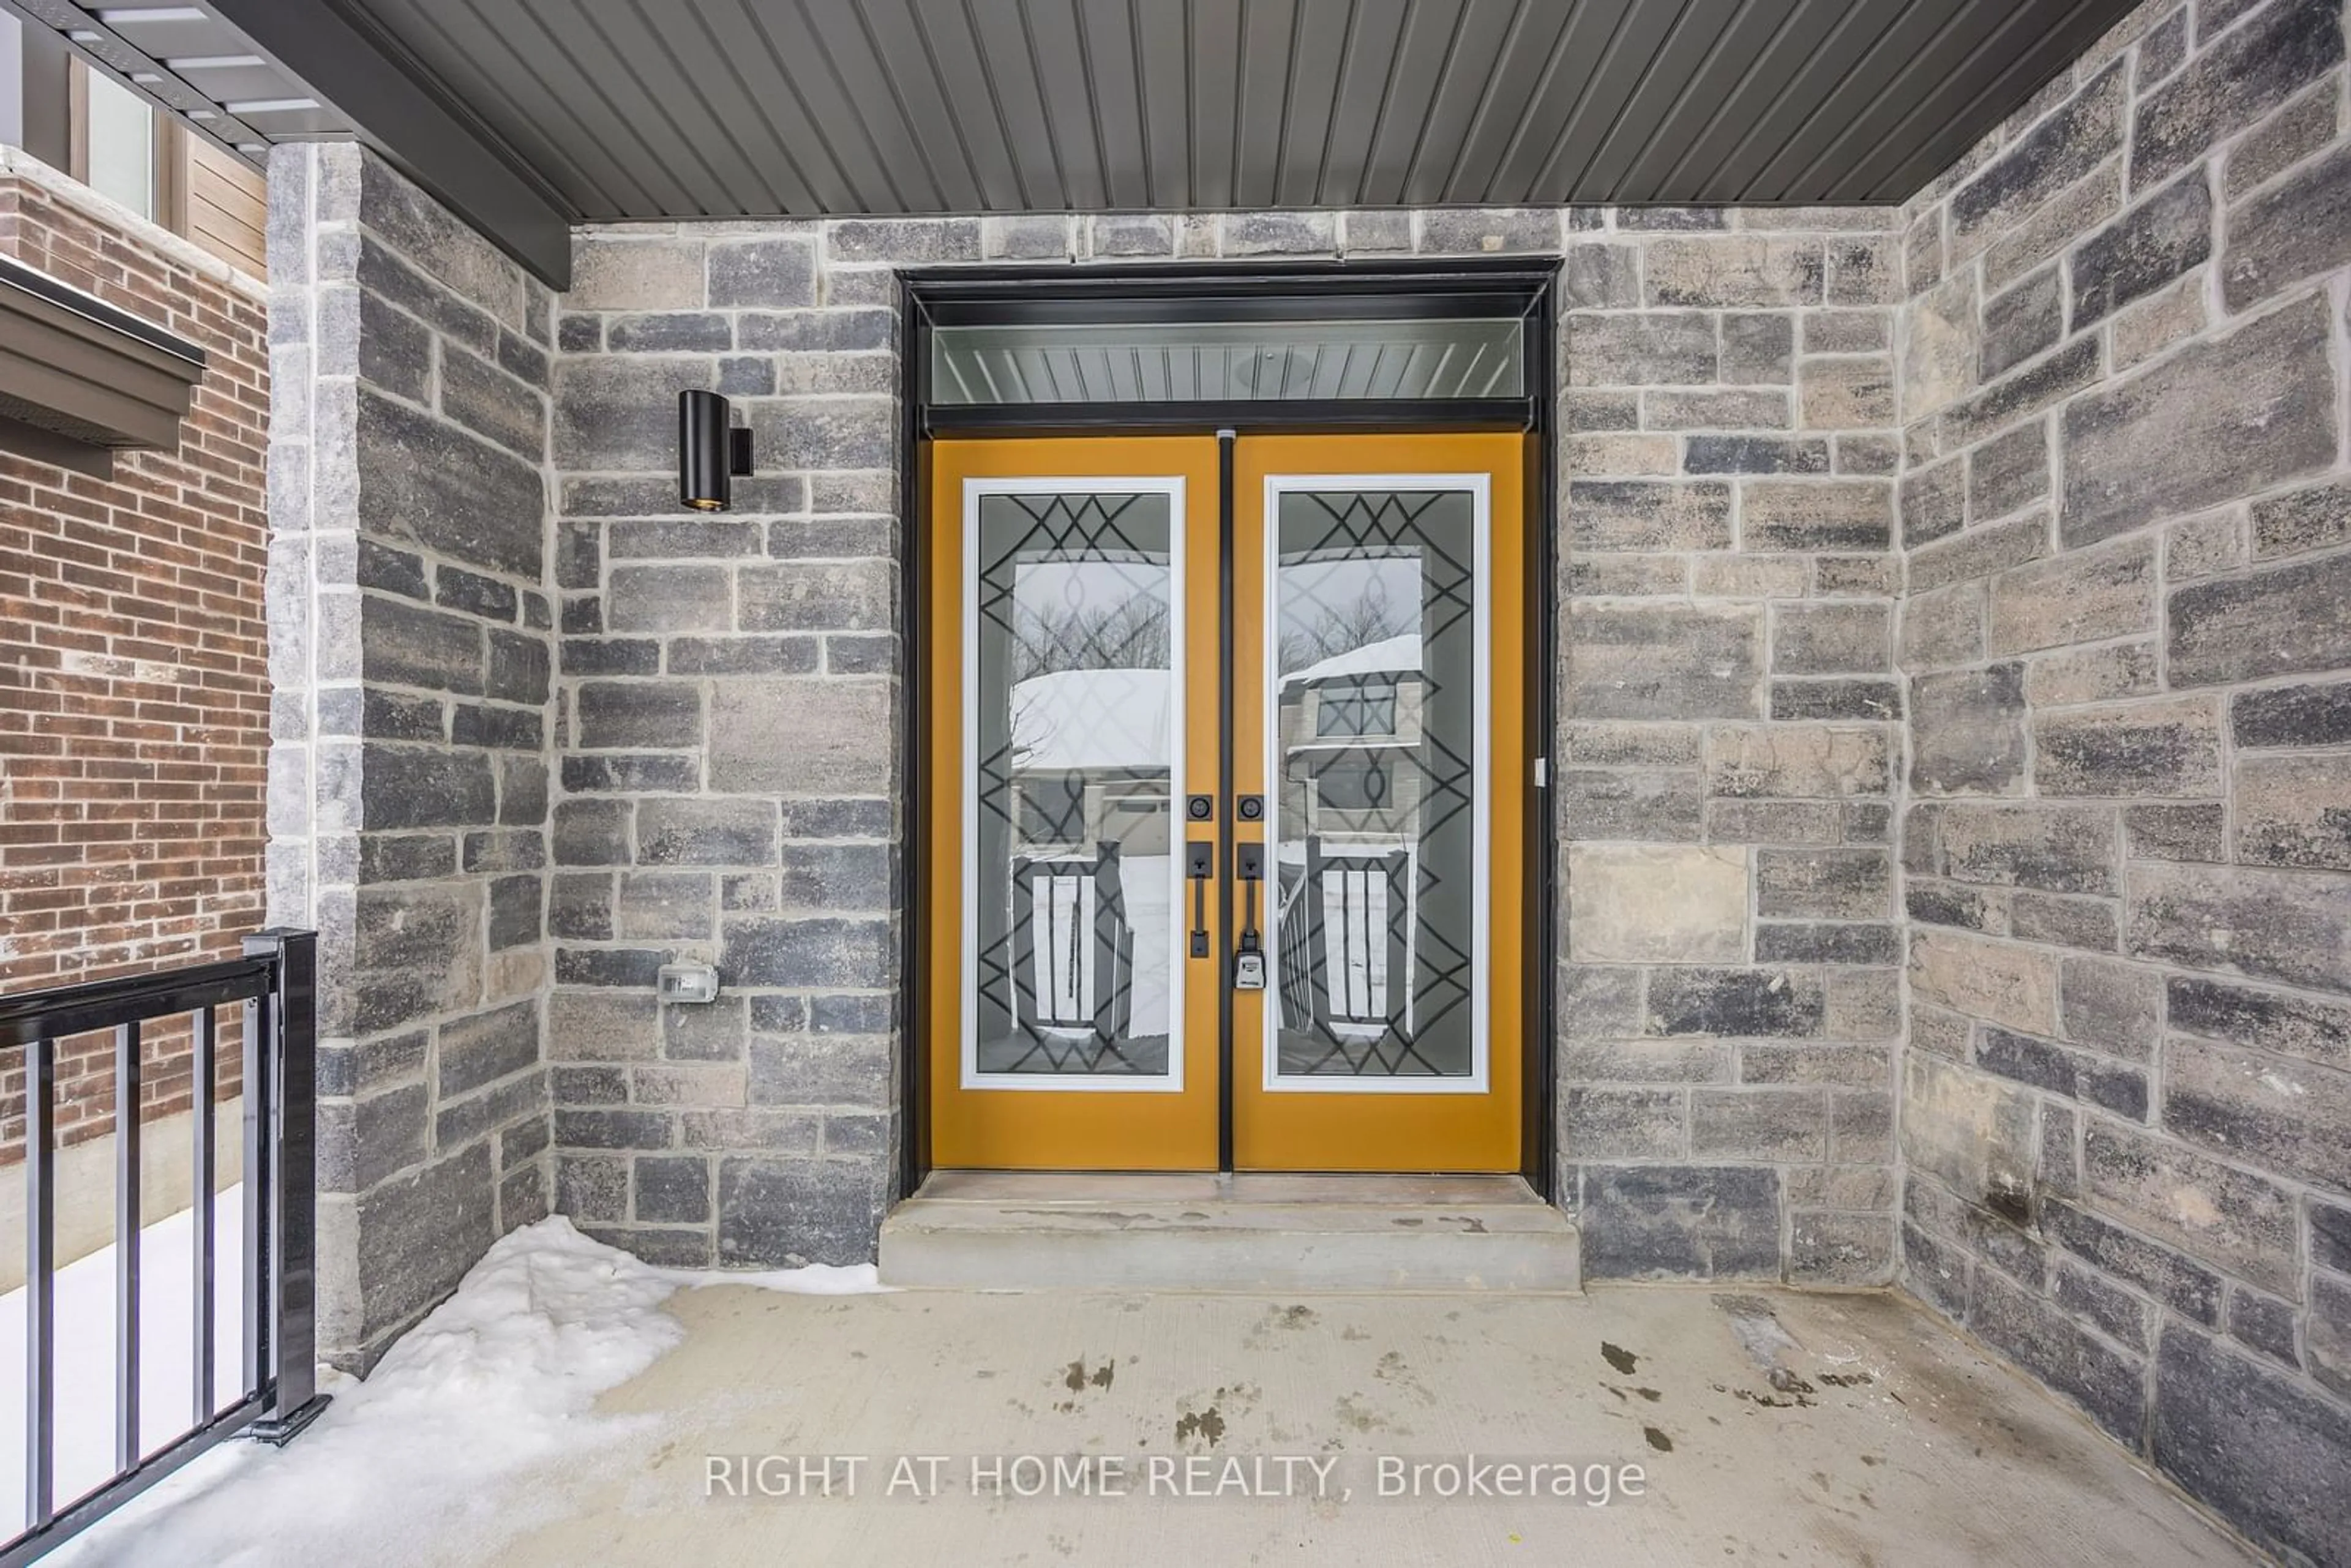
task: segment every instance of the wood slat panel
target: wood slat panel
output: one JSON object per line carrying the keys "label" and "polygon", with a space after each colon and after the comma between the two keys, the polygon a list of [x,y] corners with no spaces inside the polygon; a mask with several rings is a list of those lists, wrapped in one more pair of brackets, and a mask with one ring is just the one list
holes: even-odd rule
{"label": "wood slat panel", "polygon": [[256,277],[266,277],[266,184],[262,174],[197,137],[186,137],[186,210],[189,238],[204,249]]}

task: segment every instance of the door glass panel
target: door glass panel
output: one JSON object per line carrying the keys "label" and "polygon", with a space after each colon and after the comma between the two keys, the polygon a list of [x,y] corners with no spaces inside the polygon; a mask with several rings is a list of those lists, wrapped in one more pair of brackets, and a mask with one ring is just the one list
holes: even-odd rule
{"label": "door glass panel", "polygon": [[931,399],[940,405],[1494,399],[1523,396],[1526,329],[1520,317],[1379,319],[1310,319],[1220,323],[1052,322],[1019,326],[940,326],[931,333]]}
{"label": "door glass panel", "polygon": [[1271,1078],[1299,1086],[1431,1087],[1430,1081],[1482,1082],[1485,873],[1481,768],[1487,699],[1479,654],[1485,642],[1479,573],[1484,522],[1482,493],[1468,489],[1290,489],[1275,481],[1269,642],[1274,687],[1269,743],[1272,774]]}
{"label": "door glass panel", "polygon": [[1181,767],[1181,572],[1174,549],[1176,498],[1168,489],[1128,494],[1108,487],[978,495],[974,513],[967,593],[967,754],[976,759],[967,799],[967,1081],[1069,1087],[1072,1079],[1115,1078],[1135,1087],[1180,1085],[1180,1003],[1174,917],[1179,911],[1172,785]]}

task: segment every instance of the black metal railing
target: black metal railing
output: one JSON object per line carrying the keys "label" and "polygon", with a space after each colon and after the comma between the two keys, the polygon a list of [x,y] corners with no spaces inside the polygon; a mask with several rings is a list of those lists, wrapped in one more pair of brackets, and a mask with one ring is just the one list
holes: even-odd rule
{"label": "black metal railing", "polygon": [[[241,958],[0,998],[0,1057],[21,1051],[23,1068],[26,1270],[25,1529],[0,1547],[0,1568],[31,1563],[217,1443],[242,1433],[281,1444],[303,1429],[328,1401],[315,1390],[315,1169],[316,934],[275,929],[246,938]],[[141,1044],[150,1024],[187,1017],[192,1064],[191,1426],[152,1451],[141,1440]],[[57,1042],[110,1029],[114,1033],[114,1387],[60,1386],[57,1312]],[[223,1405],[214,1373],[218,1348],[214,1103],[220,1043],[215,1009],[242,1009],[242,1389]],[[58,1400],[105,1399],[111,1392],[114,1443],[111,1478],[70,1498],[59,1499],[56,1440]]]}

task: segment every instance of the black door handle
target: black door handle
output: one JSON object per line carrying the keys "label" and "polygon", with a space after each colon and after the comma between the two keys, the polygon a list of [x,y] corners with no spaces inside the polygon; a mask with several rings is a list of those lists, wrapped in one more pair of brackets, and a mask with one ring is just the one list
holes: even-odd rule
{"label": "black door handle", "polygon": [[1186,875],[1193,892],[1193,918],[1188,948],[1190,956],[1196,959],[1211,956],[1210,939],[1207,927],[1206,897],[1208,882],[1215,876],[1215,844],[1208,841],[1186,841]]}

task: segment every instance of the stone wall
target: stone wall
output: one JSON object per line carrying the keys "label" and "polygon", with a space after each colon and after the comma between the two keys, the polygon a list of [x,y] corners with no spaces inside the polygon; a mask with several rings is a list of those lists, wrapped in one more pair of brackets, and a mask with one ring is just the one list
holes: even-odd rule
{"label": "stone wall", "polygon": [[[600,1234],[666,1261],[759,1264],[868,1258],[894,1175],[902,905],[892,874],[907,790],[900,758],[905,640],[894,598],[902,528],[918,522],[899,490],[897,267],[946,262],[1564,254],[1565,721],[1555,768],[1574,906],[1562,1012],[1562,1199],[1584,1215],[1594,1273],[1882,1282],[1893,1270],[1892,1102],[1899,956],[1891,857],[1893,752],[1901,698],[1892,675],[1894,418],[1891,346],[1899,248],[1889,213],[1574,213],[1548,210],[616,225],[580,233],[575,288],[560,303],[554,385],[564,748],[556,789],[551,1051],[559,1207]],[[759,475],[724,517],[684,517],[674,502],[674,395],[713,386],[736,399],[758,442]],[[652,971],[676,956],[716,960],[726,992],[716,1008],[656,1008]]]}
{"label": "stone wall", "polygon": [[336,145],[279,148],[271,168],[272,370],[269,604],[277,743],[270,763],[269,918],[321,931],[319,1161],[322,1354],[364,1368],[400,1331],[444,1295],[498,1233],[547,1213],[549,1127],[542,1053],[553,605],[548,592],[546,475],[551,296],[479,237],[370,153]]}
{"label": "stone wall", "polygon": [[1907,209],[1902,356],[1904,605],[1899,655],[1909,690],[1907,804],[1903,834],[1911,1000],[1903,1110],[1905,1282],[2272,1548],[2330,1563],[2351,1552],[2351,467],[2346,467],[2351,182],[2341,0],[2154,0]]}
{"label": "stone wall", "polygon": [[1781,1278],[1812,1283],[1883,1283],[1894,1270],[1893,1093],[1901,949],[1891,848],[1902,695],[1893,675],[1895,407],[1891,306],[1899,294],[1898,240],[1883,211],[1626,211],[1570,213],[1563,280],[1562,651],[1554,776],[1565,912],[1559,1077],[1560,1198],[1582,1223],[1587,1272],[1596,1278]]}

